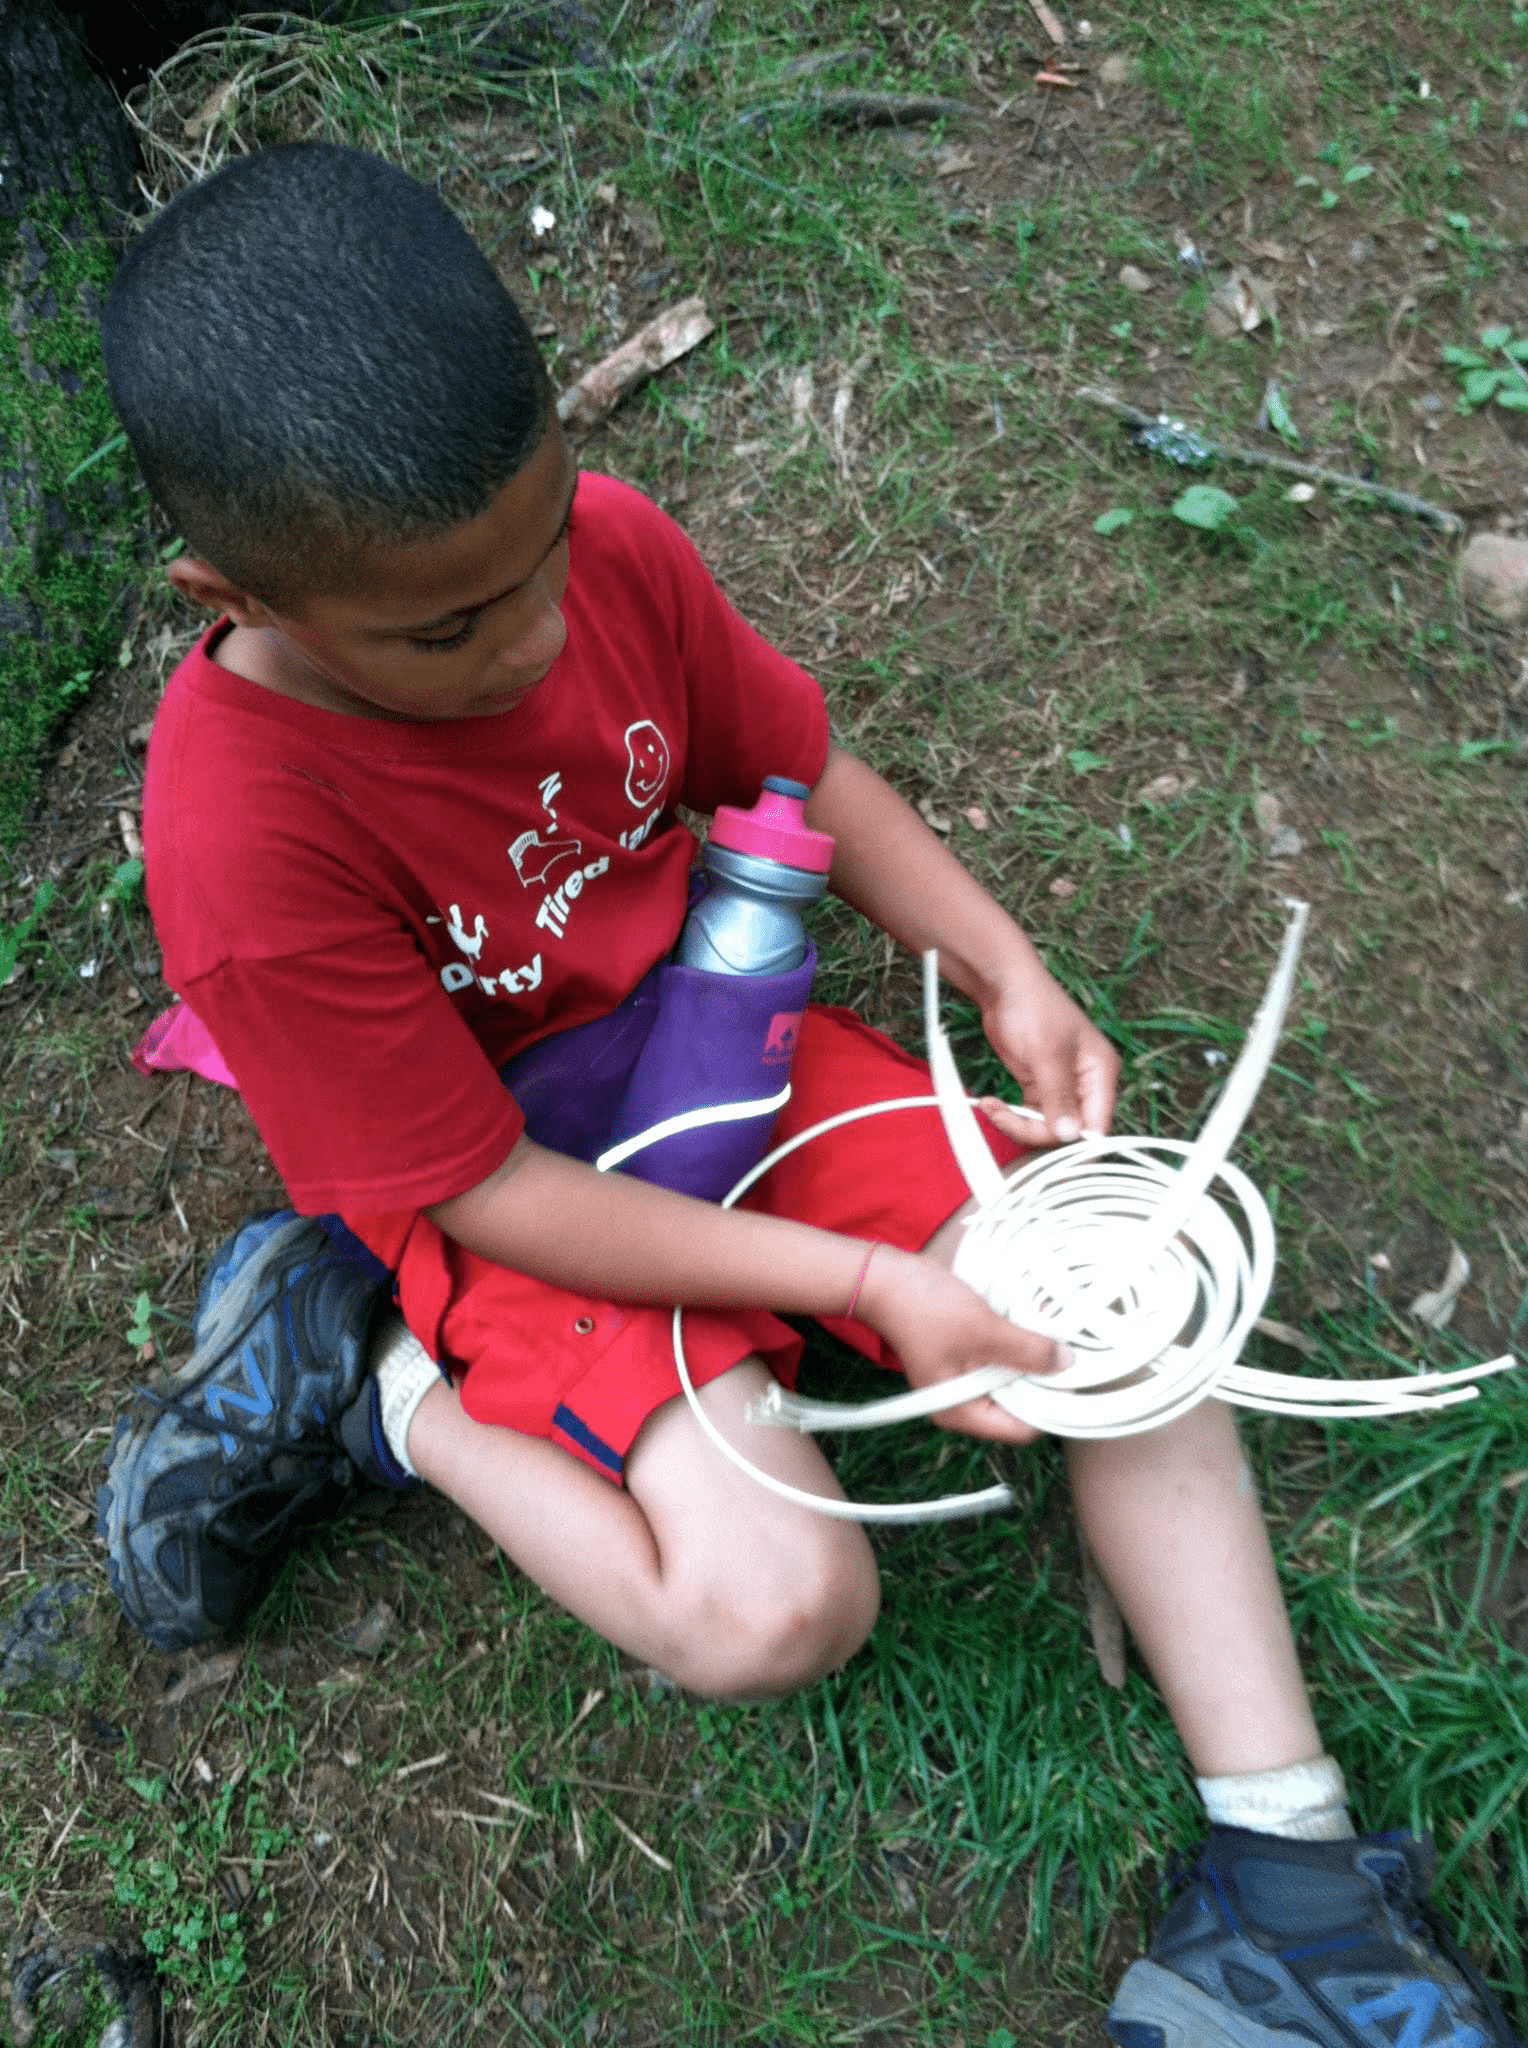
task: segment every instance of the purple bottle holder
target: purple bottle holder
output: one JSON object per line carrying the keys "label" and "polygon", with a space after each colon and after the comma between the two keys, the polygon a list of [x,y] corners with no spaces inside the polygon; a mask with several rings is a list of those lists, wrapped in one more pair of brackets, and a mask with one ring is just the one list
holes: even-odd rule
{"label": "purple bottle holder", "polygon": [[[525,1117],[528,1136],[547,1147],[699,1198],[718,1201],[768,1150],[776,1118],[788,1095],[789,1070],[816,967],[815,948],[797,967],[777,975],[736,977],[661,962],[614,1012],[532,1046],[501,1070]],[[721,1119],[688,1124],[689,1112],[731,1111]],[[687,1122],[663,1134],[676,1118]]]}

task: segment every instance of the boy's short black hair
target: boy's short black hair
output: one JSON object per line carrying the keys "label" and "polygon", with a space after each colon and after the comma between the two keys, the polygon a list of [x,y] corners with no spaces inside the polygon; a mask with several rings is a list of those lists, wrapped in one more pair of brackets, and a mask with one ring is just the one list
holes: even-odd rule
{"label": "boy's short black hair", "polygon": [[102,329],[111,394],[150,489],[192,548],[232,582],[278,608],[302,595],[338,587],[361,547],[420,538],[480,515],[538,445],[552,413],[545,369],[517,307],[477,245],[434,192],[403,172],[361,151],[321,143],[271,148],[237,160],[176,198],[129,248],[110,292]]}

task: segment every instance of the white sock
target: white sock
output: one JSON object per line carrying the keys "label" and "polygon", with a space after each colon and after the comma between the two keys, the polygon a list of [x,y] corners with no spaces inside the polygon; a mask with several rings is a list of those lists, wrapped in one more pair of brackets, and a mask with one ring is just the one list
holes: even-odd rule
{"label": "white sock", "polygon": [[1347,1809],[1345,1781],[1340,1767],[1332,1757],[1324,1755],[1312,1761],[1266,1771],[1195,1779],[1212,1824],[1247,1829],[1296,1840],[1337,1840],[1354,1838],[1355,1830]]}
{"label": "white sock", "polygon": [[419,1476],[407,1450],[409,1427],[423,1396],[444,1377],[440,1368],[397,1314],[385,1317],[372,1344],[370,1364],[378,1384],[381,1424],[388,1448],[409,1477]]}

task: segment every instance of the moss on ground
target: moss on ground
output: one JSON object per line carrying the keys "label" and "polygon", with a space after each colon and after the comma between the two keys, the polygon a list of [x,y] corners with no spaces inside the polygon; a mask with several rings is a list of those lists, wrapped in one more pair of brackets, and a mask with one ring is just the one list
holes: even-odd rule
{"label": "moss on ground", "polygon": [[99,332],[100,310],[117,260],[106,233],[81,206],[58,194],[31,201],[18,221],[0,224],[0,270],[11,317],[0,325],[0,845],[18,836],[48,739],[100,669],[115,663],[131,594],[141,574],[145,502],[133,460],[121,444],[106,387]]}

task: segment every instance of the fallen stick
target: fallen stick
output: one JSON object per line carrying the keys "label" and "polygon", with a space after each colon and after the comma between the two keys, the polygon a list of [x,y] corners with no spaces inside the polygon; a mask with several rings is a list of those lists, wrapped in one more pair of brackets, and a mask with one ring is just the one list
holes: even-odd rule
{"label": "fallen stick", "polygon": [[[1195,434],[1208,457],[1245,466],[1272,470],[1314,483],[1368,496],[1392,509],[1423,520],[1453,535],[1464,533],[1464,522],[1456,515],[1416,495],[1279,454],[1206,440]],[[1083,387],[1074,394],[1078,401],[1106,410],[1133,428],[1146,429],[1159,425],[1159,419],[1095,387]]]}
{"label": "fallen stick", "polygon": [[847,88],[821,91],[791,102],[779,102],[743,113],[738,125],[751,125],[803,112],[831,123],[848,126],[895,126],[971,117],[975,110],[963,101],[935,95],[915,95]]}
{"label": "fallen stick", "polygon": [[1060,48],[1066,44],[1067,35],[1059,20],[1045,0],[1029,0],[1030,9],[1053,44]]}
{"label": "fallen stick", "polygon": [[714,324],[701,298],[695,295],[676,304],[630,337],[615,352],[587,370],[557,398],[557,411],[561,422],[590,427],[606,416],[634,387],[696,347],[713,331]]}

